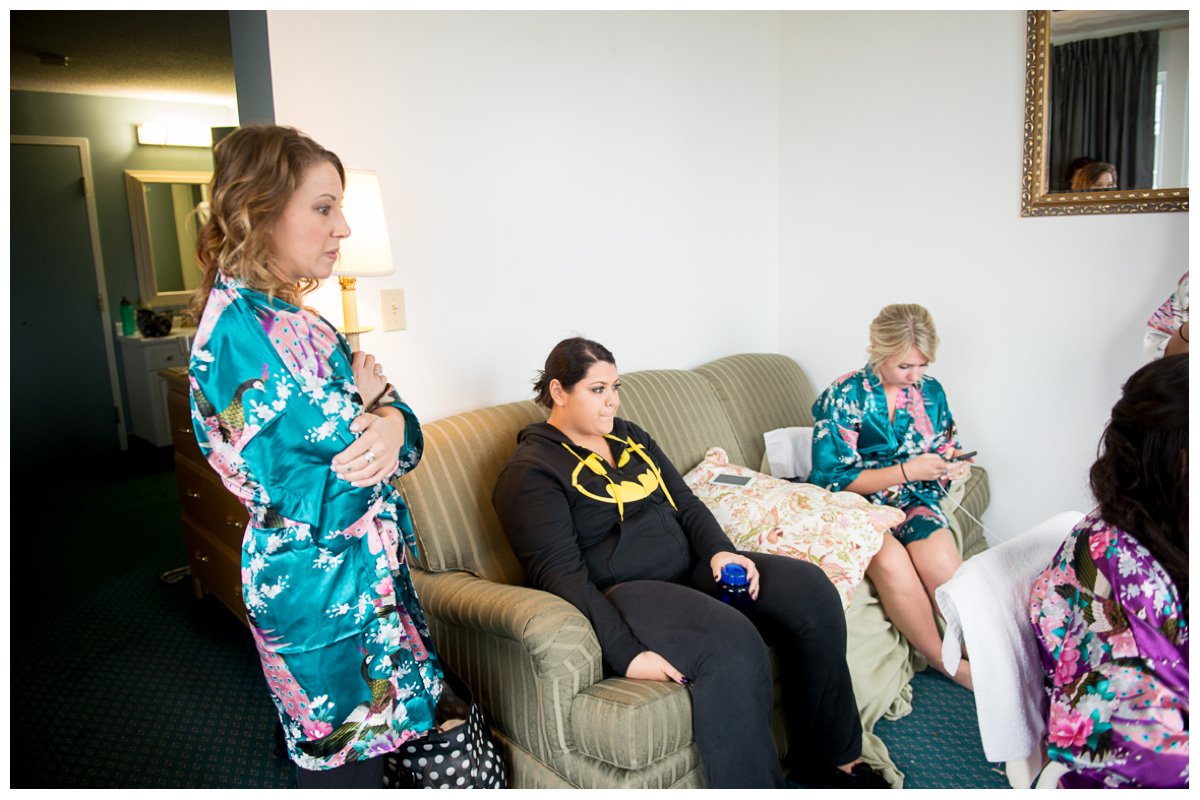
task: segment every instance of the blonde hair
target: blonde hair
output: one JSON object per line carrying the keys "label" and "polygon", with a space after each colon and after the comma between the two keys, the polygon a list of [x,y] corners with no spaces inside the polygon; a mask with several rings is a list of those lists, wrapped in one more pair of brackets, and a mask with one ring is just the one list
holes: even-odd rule
{"label": "blonde hair", "polygon": [[867,352],[868,365],[878,376],[881,365],[889,358],[907,353],[914,347],[931,362],[935,361],[937,348],[940,341],[931,315],[925,307],[915,304],[895,304],[884,307],[870,325],[870,344]]}
{"label": "blonde hair", "polygon": [[208,218],[201,227],[197,242],[197,261],[202,274],[202,281],[189,300],[189,315],[197,322],[202,314],[218,271],[272,297],[277,296],[295,306],[320,283],[313,279],[303,278],[297,283],[286,282],[271,270],[270,230],[302,183],[309,169],[317,163],[328,162],[336,168],[344,186],[346,172],[337,156],[294,128],[274,125],[255,125],[238,128],[214,146],[214,171],[210,189]]}

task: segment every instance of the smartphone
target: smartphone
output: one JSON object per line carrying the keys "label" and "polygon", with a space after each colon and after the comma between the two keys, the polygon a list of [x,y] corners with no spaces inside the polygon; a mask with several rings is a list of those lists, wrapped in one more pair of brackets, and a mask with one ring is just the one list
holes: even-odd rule
{"label": "smartphone", "polygon": [[977,455],[978,451],[971,451],[959,455],[955,457],[947,460],[950,462],[956,462],[971,458]]}
{"label": "smartphone", "polygon": [[740,476],[732,474],[722,474],[724,473],[713,476],[708,483],[738,487],[746,487],[752,484],[755,479],[751,476]]}

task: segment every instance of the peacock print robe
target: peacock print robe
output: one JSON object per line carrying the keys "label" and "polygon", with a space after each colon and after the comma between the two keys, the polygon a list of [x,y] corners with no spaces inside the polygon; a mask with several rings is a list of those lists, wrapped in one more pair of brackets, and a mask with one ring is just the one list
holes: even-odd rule
{"label": "peacock print robe", "polygon": [[[958,449],[958,431],[940,383],[926,374],[920,384],[901,389],[896,398],[894,421],[889,419],[886,394],[880,379],[869,366],[837,378],[813,403],[812,471],[807,481],[834,492],[844,490],[863,470],[891,467],[927,452],[948,458]],[[905,511],[906,521],[892,530],[902,544],[926,538],[936,531],[950,526],[939,500],[946,496],[948,481],[910,481],[865,496],[873,503],[893,506]]]}
{"label": "peacock print robe", "polygon": [[1131,534],[1105,522],[1097,508],[1074,527],[1048,568],[1033,582],[1029,610],[1046,679],[1049,758],[1071,768],[1058,784],[1064,788],[1186,788],[1190,782],[1189,753],[1190,681],[1187,612],[1177,585],[1155,557]]}
{"label": "peacock print robe", "polygon": [[[433,727],[433,711],[441,690],[441,671],[404,559],[403,543],[416,548],[407,509],[390,482],[356,488],[331,472],[331,459],[356,439],[348,425],[365,410],[351,372],[351,352],[345,339],[323,318],[218,274],[197,330],[189,365],[192,417],[200,449],[226,486],[251,512],[242,547],[243,599],[272,698],[282,721],[290,757],[303,769],[326,769],[386,753]],[[406,437],[390,478],[413,469],[421,457],[423,442],[418,420],[393,391],[382,399],[405,413]]]}

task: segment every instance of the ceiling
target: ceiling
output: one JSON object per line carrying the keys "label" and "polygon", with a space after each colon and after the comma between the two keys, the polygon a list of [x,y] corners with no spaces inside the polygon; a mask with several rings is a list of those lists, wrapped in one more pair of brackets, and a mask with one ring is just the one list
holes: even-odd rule
{"label": "ceiling", "polygon": [[[10,89],[192,102],[234,106],[236,99],[228,11],[10,11]],[[67,66],[43,65],[38,55],[47,53],[67,56]]]}
{"label": "ceiling", "polygon": [[1139,30],[1158,29],[1189,25],[1189,11],[1185,9],[1170,11],[1149,10],[1131,11],[1091,11],[1067,10],[1051,12],[1051,44],[1060,44],[1081,39],[1106,37]]}

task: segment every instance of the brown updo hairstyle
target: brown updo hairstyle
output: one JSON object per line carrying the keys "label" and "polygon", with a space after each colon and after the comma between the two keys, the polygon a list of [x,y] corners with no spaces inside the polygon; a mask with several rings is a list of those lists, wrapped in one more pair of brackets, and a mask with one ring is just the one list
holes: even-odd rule
{"label": "brown updo hairstyle", "polygon": [[1090,485],[1104,521],[1130,534],[1151,552],[1176,583],[1186,610],[1188,599],[1189,550],[1187,449],[1188,445],[1188,354],[1179,354],[1156,360],[1136,371],[1126,382],[1101,439],[1099,457],[1090,470]]}
{"label": "brown updo hairstyle", "polygon": [[1111,173],[1113,187],[1117,187],[1117,172],[1114,165],[1106,162],[1094,161],[1079,168],[1074,174],[1071,185],[1071,191],[1086,191],[1105,173]]}
{"label": "brown updo hairstyle", "polygon": [[565,391],[570,391],[578,382],[584,378],[594,363],[603,362],[615,365],[615,359],[609,350],[599,343],[580,337],[574,337],[559,342],[547,357],[544,369],[539,371],[534,384],[535,400],[538,404],[549,409],[553,409],[553,400],[550,393],[550,382],[557,379]]}
{"label": "brown updo hairstyle", "polygon": [[890,357],[907,354],[914,346],[932,363],[935,359],[938,346],[940,342],[931,314],[922,306],[915,304],[895,304],[884,307],[870,325],[870,343],[867,353],[869,366],[878,376],[880,367]]}
{"label": "brown updo hairstyle", "polygon": [[312,166],[323,161],[333,164],[345,186],[345,170],[337,156],[294,128],[274,125],[254,125],[237,128],[214,147],[214,169],[209,198],[209,216],[200,229],[197,244],[197,260],[203,279],[189,300],[189,314],[198,322],[218,271],[272,297],[276,296],[298,306],[302,297],[320,284],[315,279],[303,278],[297,283],[289,283],[270,270],[270,231]]}

